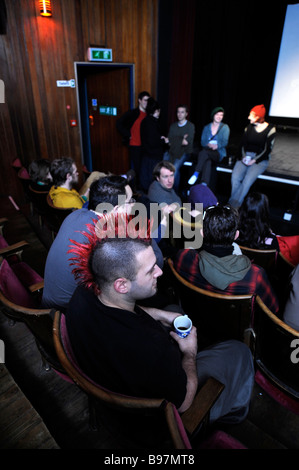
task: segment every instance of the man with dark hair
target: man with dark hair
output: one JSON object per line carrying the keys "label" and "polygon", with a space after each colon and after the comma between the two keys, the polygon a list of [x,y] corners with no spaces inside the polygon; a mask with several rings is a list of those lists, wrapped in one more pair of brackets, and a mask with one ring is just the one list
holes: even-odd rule
{"label": "man with dark hair", "polygon": [[[69,260],[70,256],[68,252],[72,240],[79,243],[85,239],[80,230],[87,230],[86,225],[94,223],[104,211],[114,210],[115,211],[122,210],[130,212],[132,205],[132,191],[125,178],[118,176],[107,176],[93,182],[90,188],[90,195],[88,208],[83,208],[72,213],[64,220],[56,237],[52,244],[47,257],[44,278],[44,286],[42,302],[45,307],[50,307],[63,309],[67,307],[69,301],[77,285],[75,278],[72,273],[72,267]],[[119,197],[123,199],[124,204],[122,208],[119,207]]]}
{"label": "man with dark hair", "polygon": [[192,249],[180,250],[175,257],[174,262],[174,266],[179,274],[193,284],[204,289],[216,292],[235,295],[248,294],[257,294],[274,314],[278,311],[278,302],[264,269],[251,263],[248,257],[243,255],[233,254],[234,247],[233,244],[238,237],[238,220],[239,222],[238,212],[230,206],[217,205],[209,207],[205,212],[203,218],[203,246],[199,251]]}
{"label": "man with dark hair", "polygon": [[78,193],[73,187],[73,186],[78,183],[78,179],[79,173],[76,165],[73,159],[69,157],[65,157],[63,158],[52,160],[50,171],[53,179],[53,185],[50,190],[49,194],[53,202],[54,206],[61,208],[71,208],[78,209],[82,208],[83,204],[87,201],[91,183],[104,175],[104,173],[96,172],[92,172],[88,179],[84,184]]}
{"label": "man with dark hair", "polygon": [[[248,412],[253,383],[254,372],[250,350],[245,344],[237,341],[228,341],[215,345],[208,349],[198,352],[196,327],[192,328],[191,333],[185,338],[180,338],[172,329],[173,320],[180,314],[175,311],[138,306],[140,300],[153,296],[157,289],[157,279],[162,273],[161,269],[157,266],[148,231],[131,236],[130,223],[126,223],[125,228],[120,228],[120,217],[110,223],[107,217],[107,226],[116,228],[112,234],[95,232],[90,243],[77,247],[77,257],[74,261],[77,275],[81,278],[81,284],[74,293],[66,313],[66,325],[75,356],[83,371],[93,380],[113,391],[127,395],[142,397],[163,398],[174,403],[181,413],[189,408],[198,390],[210,375],[224,383],[225,389],[211,410],[210,417],[211,422],[220,419],[227,422],[239,422],[245,419]],[[125,232],[127,236],[118,235]]]}
{"label": "man with dark hair", "polygon": [[146,116],[146,112],[147,102],[150,96],[148,92],[144,91],[138,94],[138,107],[130,110],[125,113],[117,120],[116,125],[117,129],[123,138],[124,143],[129,146],[130,162],[131,168],[135,170],[137,180],[139,179],[141,160],[141,147],[140,126],[142,121]]}
{"label": "man with dark hair", "polygon": [[175,168],[173,164],[168,161],[160,161],[155,167],[153,171],[153,176],[154,180],[151,184],[148,191],[148,197],[151,202],[155,202],[159,204],[164,203],[169,205],[174,204],[181,206],[182,204],[181,198],[177,195],[174,189]]}

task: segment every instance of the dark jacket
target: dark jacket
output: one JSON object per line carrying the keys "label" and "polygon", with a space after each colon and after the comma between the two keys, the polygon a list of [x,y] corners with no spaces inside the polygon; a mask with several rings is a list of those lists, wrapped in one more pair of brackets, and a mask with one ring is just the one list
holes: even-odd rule
{"label": "dark jacket", "polygon": [[140,110],[138,106],[137,108],[131,109],[122,115],[116,122],[116,127],[118,131],[121,135],[123,139],[123,143],[129,146],[131,134],[131,129],[134,123],[138,118],[140,113]]}

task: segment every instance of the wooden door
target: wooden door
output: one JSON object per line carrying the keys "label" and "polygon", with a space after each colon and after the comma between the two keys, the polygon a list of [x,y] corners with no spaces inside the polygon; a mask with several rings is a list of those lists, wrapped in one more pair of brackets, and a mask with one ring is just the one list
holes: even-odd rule
{"label": "wooden door", "polygon": [[91,70],[86,77],[86,88],[88,104],[90,145],[93,170],[101,171],[106,173],[110,172],[114,174],[124,174],[129,168],[129,163],[128,148],[122,143],[122,139],[116,128],[116,120],[126,111],[130,108],[130,69],[127,67],[106,67],[102,70]]}

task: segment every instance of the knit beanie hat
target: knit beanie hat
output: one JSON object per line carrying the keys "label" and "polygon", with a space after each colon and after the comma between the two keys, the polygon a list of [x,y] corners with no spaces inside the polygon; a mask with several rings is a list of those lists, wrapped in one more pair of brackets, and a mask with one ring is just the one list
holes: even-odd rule
{"label": "knit beanie hat", "polygon": [[194,209],[196,203],[202,203],[203,205],[203,210],[204,210],[208,207],[215,205],[218,203],[217,199],[215,195],[208,186],[202,184],[198,184],[191,187],[190,192],[188,199],[191,204],[191,208]]}
{"label": "knit beanie hat", "polygon": [[259,117],[259,122],[263,122],[265,117],[266,111],[265,107],[262,103],[262,105],[258,105],[252,108],[250,112],[251,114],[251,112],[255,113],[255,115]]}
{"label": "knit beanie hat", "polygon": [[214,115],[219,112],[223,112],[224,114],[224,109],[221,107],[217,107],[213,109],[211,113],[211,119],[213,120]]}

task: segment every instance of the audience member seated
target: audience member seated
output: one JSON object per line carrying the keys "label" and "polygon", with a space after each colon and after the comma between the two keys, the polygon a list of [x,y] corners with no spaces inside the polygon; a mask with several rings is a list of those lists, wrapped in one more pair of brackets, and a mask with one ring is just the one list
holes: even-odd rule
{"label": "audience member seated", "polygon": [[188,249],[179,251],[174,260],[174,266],[179,274],[193,284],[204,289],[216,292],[231,294],[235,295],[240,294],[255,294],[260,296],[263,301],[274,314],[278,311],[278,301],[266,274],[263,268],[257,266],[251,263],[247,256],[233,254],[233,243],[238,237],[238,226],[239,218],[236,210],[228,206],[217,205],[209,208],[205,211],[203,219],[203,245],[200,250]]}
{"label": "audience member seated", "polygon": [[[103,208],[99,204],[109,204],[114,207],[114,211],[120,211],[124,210],[129,213],[133,205],[132,198],[132,191],[125,178],[118,176],[106,176],[94,182],[90,188],[90,195],[88,208],[83,208],[72,213],[66,217],[55,239],[52,244],[47,257],[44,277],[43,306],[56,308],[65,309],[77,285],[77,281],[72,271],[70,247],[73,243],[82,243],[85,238],[79,230],[86,231],[90,225],[96,223],[101,216]],[[157,244],[153,242],[159,265],[163,267],[163,256]],[[119,197],[124,199],[124,203],[121,207],[119,203]]]}
{"label": "audience member seated", "polygon": [[[198,352],[196,327],[192,328],[191,333],[185,338],[179,338],[172,330],[173,320],[179,315],[177,306],[164,310],[138,306],[140,300],[153,296],[157,289],[157,279],[162,273],[157,263],[146,228],[136,239],[131,236],[128,223],[126,237],[118,238],[114,233],[96,237],[93,241],[78,248],[77,259],[77,269],[82,278],[82,285],[77,288],[70,302],[66,315],[66,324],[73,350],[79,364],[86,374],[95,381],[115,392],[134,396],[158,398],[162,397],[174,403],[180,412],[187,410],[191,404],[198,390],[209,376],[213,376],[225,385],[224,391],[211,409],[210,421],[221,420],[234,423],[242,422],[247,416],[254,379],[254,372],[251,354],[247,346],[237,341],[230,341],[219,343],[208,349]],[[92,279],[89,289],[84,282],[84,279]],[[118,219],[114,226],[118,227]]]}
{"label": "audience member seated", "polygon": [[31,180],[30,185],[34,191],[38,191],[43,192],[49,191],[52,185],[53,178],[50,171],[51,167],[51,162],[47,159],[41,159],[33,161],[30,165],[28,169],[29,175]]}
{"label": "audience member seated", "polygon": [[174,189],[174,185],[175,169],[174,165],[168,161],[160,161],[155,167],[153,171],[153,176],[154,180],[151,184],[148,191],[148,197],[151,202],[154,202],[159,204],[163,203],[168,205],[175,204],[174,208],[178,205],[181,206],[182,204],[181,198],[178,196]]}
{"label": "audience member seated", "polygon": [[208,207],[213,206],[218,204],[218,202],[217,198],[210,188],[206,185],[200,184],[198,184],[191,187],[188,197],[188,200],[191,205],[191,210],[195,210],[195,204],[200,203],[204,204],[203,205],[203,210],[206,210]]}
{"label": "audience member seated", "polygon": [[251,192],[245,199],[239,211],[240,215],[239,228],[239,236],[238,240],[239,244],[249,248],[262,249],[275,249],[283,254],[295,267],[299,262],[299,236],[282,236],[274,234],[270,226],[269,200],[265,194],[257,192]]}
{"label": "audience member seated", "polygon": [[77,185],[79,173],[76,165],[72,158],[66,157],[63,158],[53,160],[51,164],[51,173],[53,180],[53,185],[50,190],[49,194],[53,202],[54,206],[61,208],[73,208],[78,209],[82,208],[84,203],[88,200],[90,187],[93,181],[97,180],[105,175],[104,173],[96,172],[92,172],[78,193],[72,186]]}
{"label": "audience member seated", "polygon": [[290,281],[290,292],[289,297],[286,303],[283,316],[283,321],[291,327],[298,331],[299,331],[299,265],[297,265],[292,274]]}
{"label": "audience member seated", "polygon": [[212,122],[206,125],[202,131],[201,140],[202,149],[198,155],[198,159],[194,174],[191,177],[188,182],[191,185],[195,184],[200,176],[200,182],[207,185],[210,185],[212,164],[216,164],[222,160],[226,155],[226,148],[228,144],[230,132],[229,126],[222,122],[224,115],[224,108],[218,107],[212,110],[211,116]]}

